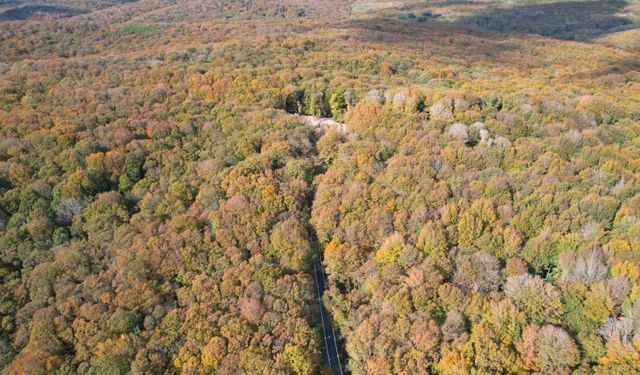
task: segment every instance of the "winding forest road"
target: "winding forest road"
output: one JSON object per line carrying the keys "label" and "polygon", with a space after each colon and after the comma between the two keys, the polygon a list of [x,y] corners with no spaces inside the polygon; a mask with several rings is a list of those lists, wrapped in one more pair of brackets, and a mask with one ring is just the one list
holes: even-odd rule
{"label": "winding forest road", "polygon": [[323,364],[335,375],[343,375],[342,365],[337,343],[334,329],[332,324],[330,315],[327,313],[322,300],[322,296],[326,287],[326,280],[321,261],[314,264],[314,273],[316,285],[319,308],[320,321],[322,326],[322,331],[321,333],[323,337],[322,343],[323,347]]}

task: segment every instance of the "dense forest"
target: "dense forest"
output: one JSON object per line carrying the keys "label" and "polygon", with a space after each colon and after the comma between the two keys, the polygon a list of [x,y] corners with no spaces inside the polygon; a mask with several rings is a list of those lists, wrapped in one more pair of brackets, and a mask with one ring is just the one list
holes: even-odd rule
{"label": "dense forest", "polygon": [[[93,1],[17,0],[0,3],[0,374],[329,374],[313,266],[321,261],[328,279],[322,302],[335,328],[345,372],[356,374],[627,374],[640,373],[640,42],[640,1],[419,1],[183,0]],[[338,125],[320,129],[309,125],[314,117]]]}

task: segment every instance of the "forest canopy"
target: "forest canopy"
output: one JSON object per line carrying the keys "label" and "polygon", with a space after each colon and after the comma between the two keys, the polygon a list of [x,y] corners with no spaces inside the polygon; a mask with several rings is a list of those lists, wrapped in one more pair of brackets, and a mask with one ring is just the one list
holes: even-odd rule
{"label": "forest canopy", "polygon": [[[356,374],[576,373],[627,374],[640,373],[640,34],[640,2],[560,1],[501,2],[413,1],[176,1],[20,1],[0,3],[0,372],[8,374],[330,374],[324,318],[335,331],[335,347],[345,372]],[[326,291],[321,292],[316,270],[326,273]]]}

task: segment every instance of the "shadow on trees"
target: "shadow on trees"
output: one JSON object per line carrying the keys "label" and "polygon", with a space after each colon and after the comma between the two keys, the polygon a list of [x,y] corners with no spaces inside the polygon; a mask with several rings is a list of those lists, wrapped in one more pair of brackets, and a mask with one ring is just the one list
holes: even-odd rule
{"label": "shadow on trees", "polygon": [[520,44],[505,42],[501,36],[495,33],[478,31],[468,26],[444,21],[416,22],[409,22],[385,18],[352,20],[340,26],[353,30],[352,38],[366,44],[390,45],[394,48],[404,48],[418,52],[428,51],[436,61],[455,61],[458,65],[469,66],[475,64],[503,64],[511,66],[526,66],[532,64],[531,57],[527,56],[526,61],[522,61],[515,57],[523,48]]}
{"label": "shadow on trees", "polygon": [[465,25],[506,34],[521,33],[535,34],[559,39],[578,40],[587,40],[614,32],[638,27],[638,24],[627,18],[616,15],[627,6],[627,1],[617,0],[610,1],[576,1],[514,6],[509,8],[489,9],[459,20],[458,23]]}
{"label": "shadow on trees", "polygon": [[[577,1],[515,6],[508,8],[496,8],[480,11],[453,22],[444,20],[443,17],[432,17],[428,20],[415,20],[411,17],[391,17],[381,14],[376,17],[338,21],[339,28],[353,30],[352,37],[364,44],[391,45],[395,48],[402,48],[429,53],[435,61],[455,63],[464,66],[496,64],[526,69],[546,64],[542,55],[530,53],[529,45],[504,36],[514,34],[544,36],[559,40],[576,40],[589,41],[613,32],[638,28],[640,24],[615,14],[623,12],[628,1],[618,0],[610,1]],[[620,61],[610,67],[592,72],[597,77],[612,73],[625,74],[637,67],[634,61]],[[403,10],[418,15],[424,7],[405,7]],[[449,6],[452,2],[443,2],[441,6]],[[431,5],[432,10],[439,5]],[[440,13],[435,9],[434,15]]]}
{"label": "shadow on trees", "polygon": [[85,13],[87,12],[83,10],[60,6],[46,5],[26,5],[23,6],[12,8],[0,13],[0,21],[10,21],[27,20],[32,18],[41,16],[58,18],[65,17],[70,17]]}

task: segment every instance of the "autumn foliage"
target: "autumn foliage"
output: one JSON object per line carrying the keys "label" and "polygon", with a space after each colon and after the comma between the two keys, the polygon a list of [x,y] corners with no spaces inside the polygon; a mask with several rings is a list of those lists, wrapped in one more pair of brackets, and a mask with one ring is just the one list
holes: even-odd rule
{"label": "autumn foliage", "polygon": [[[68,3],[75,11],[31,12],[32,8],[1,14],[0,29],[0,372],[11,374],[312,374],[326,371],[312,264],[321,260],[328,277],[323,299],[335,328],[345,368],[352,374],[581,373],[628,374],[640,372],[640,97],[637,33],[625,20],[597,18],[592,28],[614,25],[617,29],[580,29],[578,42],[565,27],[539,32],[540,23],[519,25],[526,34],[508,33],[497,26],[514,27],[522,15],[501,2],[489,4],[480,15],[468,16],[481,5],[453,2],[407,2],[407,8],[386,7],[387,2],[189,1],[88,2],[79,0]],[[346,127],[316,133],[299,114],[332,118]],[[636,14],[637,4],[589,4],[585,9]],[[546,1],[521,11],[569,6]],[[511,19],[482,28],[500,15]]]}

